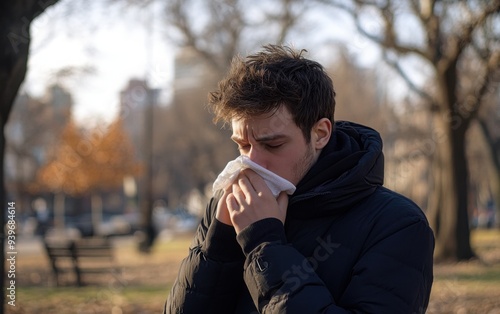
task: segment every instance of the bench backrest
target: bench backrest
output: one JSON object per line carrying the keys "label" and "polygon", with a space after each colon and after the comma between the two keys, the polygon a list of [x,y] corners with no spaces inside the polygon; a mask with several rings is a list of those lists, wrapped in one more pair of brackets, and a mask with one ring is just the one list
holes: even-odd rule
{"label": "bench backrest", "polygon": [[103,238],[90,238],[88,239],[80,239],[75,241],[45,242],[45,248],[51,263],[52,268],[55,274],[57,281],[57,275],[65,271],[71,271],[75,273],[77,277],[78,284],[81,285],[81,274],[90,271],[95,272],[105,265],[101,263],[105,261],[108,265],[113,262],[113,248],[109,239]]}

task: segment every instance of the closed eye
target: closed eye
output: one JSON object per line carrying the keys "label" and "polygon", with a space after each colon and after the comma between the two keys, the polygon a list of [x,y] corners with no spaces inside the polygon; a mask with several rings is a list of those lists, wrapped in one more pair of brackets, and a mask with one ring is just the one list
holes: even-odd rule
{"label": "closed eye", "polygon": [[276,149],[280,148],[283,144],[281,143],[279,144],[265,144],[265,147],[269,149]]}

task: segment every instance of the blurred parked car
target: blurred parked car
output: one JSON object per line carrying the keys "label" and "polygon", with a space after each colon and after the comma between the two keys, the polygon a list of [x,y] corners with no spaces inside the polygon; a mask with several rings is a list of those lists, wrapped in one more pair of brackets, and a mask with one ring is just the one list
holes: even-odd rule
{"label": "blurred parked car", "polygon": [[183,207],[178,207],[173,210],[171,210],[165,207],[155,207],[153,211],[153,223],[158,233],[164,230],[182,232],[195,230],[201,218],[190,213]]}

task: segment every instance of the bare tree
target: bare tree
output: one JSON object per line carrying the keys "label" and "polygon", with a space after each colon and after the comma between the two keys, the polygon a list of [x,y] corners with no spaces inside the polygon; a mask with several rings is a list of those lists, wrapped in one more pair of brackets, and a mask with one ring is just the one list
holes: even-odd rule
{"label": "bare tree", "polygon": [[[426,100],[428,111],[432,113],[433,165],[432,171],[434,186],[427,213],[434,230],[436,238],[435,259],[440,260],[447,259],[462,260],[469,259],[475,256],[470,244],[467,191],[468,174],[465,150],[465,136],[471,122],[476,116],[485,96],[491,88],[494,75],[499,70],[500,58],[498,20],[500,13],[500,1],[450,1],[428,0],[386,1],[356,0],[348,1],[322,0],[321,3],[340,8],[349,13],[355,22],[359,32],[383,48],[385,61],[392,66],[406,82],[412,91]],[[403,64],[411,56],[420,62],[421,73],[427,71],[426,84],[419,84]],[[474,65],[473,80],[468,79],[472,73],[463,70],[464,63],[471,60]],[[368,29],[366,25],[366,17],[378,20],[378,29]],[[414,34],[413,38],[408,38],[407,34]]]}

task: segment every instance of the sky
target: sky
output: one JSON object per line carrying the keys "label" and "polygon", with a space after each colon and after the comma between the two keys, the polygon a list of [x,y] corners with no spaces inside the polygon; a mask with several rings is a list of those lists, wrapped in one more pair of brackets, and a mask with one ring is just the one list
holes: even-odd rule
{"label": "sky", "polygon": [[73,113],[76,120],[82,124],[91,123],[100,119],[109,122],[118,114],[119,92],[124,89],[131,78],[147,78],[152,87],[167,89],[171,76],[175,48],[169,44],[161,30],[161,25],[148,13],[144,12],[135,15],[120,11],[120,18],[113,16],[104,19],[98,16],[93,19],[101,19],[105,22],[85,21],[88,17],[65,18],[65,1],[63,3],[55,5],[33,22],[31,30],[32,34],[31,53],[28,63],[28,70],[23,89],[35,96],[42,96],[48,84],[56,81],[55,73],[63,67],[92,67],[96,71],[92,74],[79,73],[61,81],[69,90],[73,96],[74,102]]}

